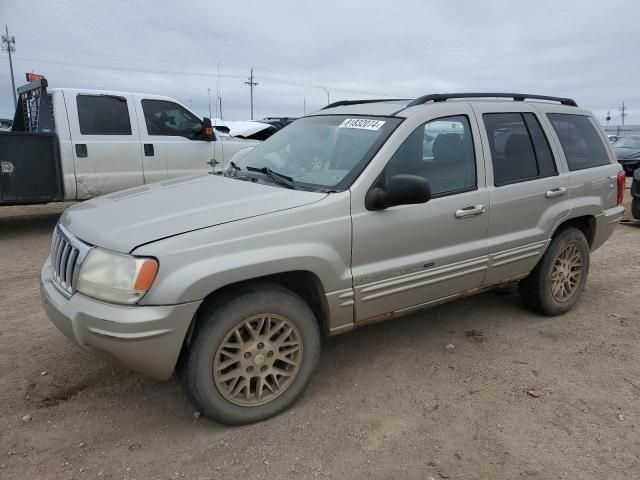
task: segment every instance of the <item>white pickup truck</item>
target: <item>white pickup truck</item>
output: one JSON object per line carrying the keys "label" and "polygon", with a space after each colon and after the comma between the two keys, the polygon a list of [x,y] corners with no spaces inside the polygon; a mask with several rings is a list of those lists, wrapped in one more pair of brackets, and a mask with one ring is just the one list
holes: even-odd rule
{"label": "white pickup truck", "polygon": [[87,199],[126,188],[164,180],[223,168],[237,151],[252,149],[258,142],[226,136],[212,130],[210,118],[201,118],[175,99],[157,95],[64,88],[47,90],[46,78],[28,84],[17,89],[20,96],[11,132],[0,132],[0,205],[38,203]]}

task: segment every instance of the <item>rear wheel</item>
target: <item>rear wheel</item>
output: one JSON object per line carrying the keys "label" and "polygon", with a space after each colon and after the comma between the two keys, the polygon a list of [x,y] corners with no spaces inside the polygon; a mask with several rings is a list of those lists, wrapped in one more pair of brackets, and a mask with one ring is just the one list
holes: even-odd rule
{"label": "rear wheel", "polygon": [[590,252],[588,243],[583,233],[576,228],[568,227],[558,233],[553,239],[543,257],[528,277],[521,281],[519,285],[521,296],[526,306],[539,313],[551,316],[564,313],[571,309],[578,300],[585,286],[589,268]]}
{"label": "rear wheel", "polygon": [[243,424],[259,421],[278,414],[296,401],[308,386],[320,353],[320,336],[317,321],[309,306],[297,295],[277,285],[265,284],[255,286],[221,306],[203,314],[194,340],[189,350],[185,367],[185,378],[188,390],[203,413],[220,423],[231,424]]}

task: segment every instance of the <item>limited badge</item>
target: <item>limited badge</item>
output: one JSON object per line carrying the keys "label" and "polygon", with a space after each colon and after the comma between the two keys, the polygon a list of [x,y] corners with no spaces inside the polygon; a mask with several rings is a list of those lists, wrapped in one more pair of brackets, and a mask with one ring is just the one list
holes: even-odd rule
{"label": "limited badge", "polygon": [[1,173],[6,174],[4,173],[9,174],[13,173],[14,169],[14,167],[13,163],[6,161],[2,161],[4,162],[0,162],[0,169]]}
{"label": "limited badge", "polygon": [[345,119],[339,126],[339,128],[347,128],[362,129],[376,131],[380,129],[386,122],[381,120],[361,119]]}

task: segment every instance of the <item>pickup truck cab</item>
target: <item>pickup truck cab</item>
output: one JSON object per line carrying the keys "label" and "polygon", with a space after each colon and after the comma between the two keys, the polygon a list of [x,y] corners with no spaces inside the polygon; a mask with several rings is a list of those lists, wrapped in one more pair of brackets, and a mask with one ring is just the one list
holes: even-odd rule
{"label": "pickup truck cab", "polygon": [[238,424],[262,420],[287,408],[306,390],[319,356],[321,338],[489,289],[506,282],[518,282],[524,305],[544,315],[560,315],[577,303],[587,280],[590,254],[609,238],[623,214],[624,174],[594,116],[570,99],[517,94],[469,93],[425,96],[413,100],[343,101],[295,121],[248,153],[223,172],[196,178],[170,180],[101,197],[67,209],[55,229],[51,255],[42,269],[41,286],[45,310],[60,330],[88,351],[107,356],[155,378],[167,379],[177,366],[200,411],[223,423]]}
{"label": "pickup truck cab", "polygon": [[82,200],[128,188],[187,175],[207,173],[215,161],[218,169],[239,150],[252,148],[258,142],[220,136],[214,133],[209,119],[203,119],[175,99],[157,95],[96,90],[62,88],[46,89],[46,80],[39,80],[19,89],[20,99],[13,125],[13,132],[0,132],[0,204],[33,203],[60,201]]}

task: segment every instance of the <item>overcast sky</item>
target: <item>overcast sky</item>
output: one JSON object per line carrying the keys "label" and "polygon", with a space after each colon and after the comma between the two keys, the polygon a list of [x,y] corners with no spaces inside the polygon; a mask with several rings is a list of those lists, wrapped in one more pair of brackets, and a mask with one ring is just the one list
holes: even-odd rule
{"label": "overcast sky", "polygon": [[[602,124],[607,111],[611,110],[613,124],[621,123],[618,108],[624,100],[630,109],[626,124],[640,124],[640,0],[567,0],[469,0],[317,1],[239,0],[224,2],[191,0],[187,2],[78,0],[16,1],[0,0],[0,21],[16,39],[14,66],[17,86],[25,83],[25,72],[45,73],[51,87],[72,87],[145,92],[173,96],[203,115],[208,115],[208,87],[214,104],[219,82],[225,120],[249,119],[249,88],[245,83],[252,65],[258,85],[254,91],[255,118],[303,114],[305,99],[307,113],[327,103],[326,88],[332,100],[392,96],[407,97],[451,91],[512,91],[571,97],[595,112]],[[13,104],[7,54],[0,54],[0,116],[13,117]]]}

